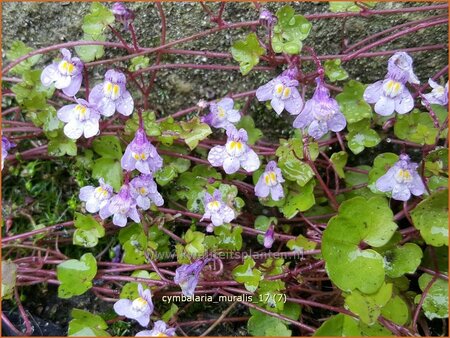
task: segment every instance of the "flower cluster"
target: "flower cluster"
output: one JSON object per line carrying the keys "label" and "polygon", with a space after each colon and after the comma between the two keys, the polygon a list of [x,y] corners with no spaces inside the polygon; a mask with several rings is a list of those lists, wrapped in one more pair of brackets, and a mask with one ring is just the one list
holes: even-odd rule
{"label": "flower cluster", "polygon": [[183,295],[187,297],[192,297],[199,280],[199,276],[201,272],[205,265],[211,261],[211,259],[200,259],[191,264],[184,264],[177,268],[175,273],[174,282],[178,284],[181,287]]}
{"label": "flower cluster", "polygon": [[1,167],[3,171],[4,165],[4,161],[5,159],[8,155],[8,151],[12,148],[16,146],[14,143],[9,141],[6,137],[2,136],[2,152],[1,157]]}
{"label": "flower cluster", "polygon": [[238,110],[234,109],[234,103],[233,99],[229,98],[225,98],[217,102],[210,103],[210,113],[202,118],[202,122],[206,123],[211,126],[217,128],[223,128],[225,129],[234,124],[240,121],[241,115]]}
{"label": "flower cluster", "polygon": [[252,172],[258,169],[260,165],[260,161],[256,153],[247,145],[248,137],[247,132],[243,129],[238,130],[232,125],[225,130],[228,138],[225,146],[216,146],[211,149],[208,155],[208,160],[211,165],[215,167],[223,166],[224,171],[228,174],[232,174],[238,171],[240,167],[249,172]]}
{"label": "flower cluster", "polygon": [[425,193],[425,186],[420,176],[417,172],[418,164],[410,161],[410,157],[406,154],[401,154],[399,161],[394,164],[387,172],[387,173],[379,178],[376,182],[376,187],[379,191],[392,193],[392,198],[396,200],[406,201],[410,199],[411,195],[420,196]]}
{"label": "flower cluster", "polygon": [[330,97],[329,90],[326,88],[322,79],[318,77],[316,80],[317,85],[312,98],[306,102],[305,106],[301,113],[298,115],[293,124],[294,127],[303,129],[308,127],[308,134],[314,138],[319,139],[329,131],[338,132],[343,130],[346,125],[346,120],[336,100]]}
{"label": "flower cluster", "polygon": [[405,52],[397,52],[388,60],[388,72],[384,80],[380,80],[367,87],[364,93],[364,100],[371,104],[375,104],[374,109],[377,114],[384,116],[388,116],[395,112],[402,114],[407,113],[413,109],[414,105],[414,100],[405,83],[419,84],[419,80],[414,73],[412,65],[414,60]]}
{"label": "flower cluster", "polygon": [[204,206],[205,212],[201,220],[205,219],[209,219],[212,223],[207,228],[207,232],[212,232],[214,226],[220,226],[224,224],[232,221],[236,216],[234,210],[222,201],[222,195],[219,190],[215,190],[212,196],[209,193],[205,192],[204,202]]}

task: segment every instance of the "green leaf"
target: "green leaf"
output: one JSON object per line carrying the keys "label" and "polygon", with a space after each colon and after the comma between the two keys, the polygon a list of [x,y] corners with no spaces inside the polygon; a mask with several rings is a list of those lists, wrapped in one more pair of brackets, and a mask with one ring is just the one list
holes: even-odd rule
{"label": "green leaf", "polygon": [[288,329],[286,324],[281,320],[256,310],[250,309],[252,315],[247,323],[247,329],[250,334],[254,336],[291,336],[292,332]]}
{"label": "green leaf", "polygon": [[383,283],[385,274],[383,257],[377,252],[371,249],[360,249],[360,244],[364,243],[373,247],[380,247],[387,243],[394,233],[397,227],[393,220],[393,214],[386,200],[381,197],[375,197],[368,199],[361,197],[356,197],[341,203],[338,215],[331,218],[326,229],[323,234],[322,243],[322,253],[326,263],[326,270],[331,280],[343,291],[349,291],[357,289],[364,293],[372,293],[377,291]]}
{"label": "green leaf", "polygon": [[[144,126],[145,131],[148,136],[161,136],[161,129],[160,125],[156,121],[156,116],[154,111],[143,111],[142,115]],[[139,118],[138,114],[132,114],[131,118],[126,121],[125,128],[125,132],[128,134],[134,134],[137,130],[139,126]]]}
{"label": "green leaf", "polygon": [[255,33],[251,33],[247,35],[246,40],[239,40],[234,42],[232,46],[231,51],[233,59],[239,62],[242,75],[245,75],[249,73],[251,69],[259,63],[259,57],[265,53],[265,49],[260,46],[259,42]]}
{"label": "green leaf", "polygon": [[93,35],[93,36],[101,34],[106,27],[108,25],[112,24],[115,19],[112,11],[102,4],[97,2],[94,2],[91,4],[90,13],[84,16],[82,27],[83,31],[87,34]]}
{"label": "green leaf", "polygon": [[391,153],[383,153],[378,155],[374,160],[373,167],[369,172],[368,176],[369,180],[368,183],[368,187],[372,192],[376,193],[380,193],[376,188],[375,184],[378,179],[382,176],[397,162],[399,158],[397,154]]}
{"label": "green leaf", "polygon": [[302,41],[306,39],[310,32],[312,25],[303,15],[295,15],[294,9],[289,5],[285,5],[276,12],[278,20],[277,24],[273,27],[272,44],[273,49],[276,53],[299,54],[302,48]]}
{"label": "green leaf", "polygon": [[[438,278],[431,286],[428,291],[427,295],[425,297],[422,307],[426,317],[431,320],[435,318],[448,318],[448,285],[446,281]],[[432,275],[425,273],[419,277],[419,287],[423,292],[432,279]],[[418,303],[420,301],[421,295],[417,295],[414,302]]]}
{"label": "green leaf", "polygon": [[131,59],[131,63],[129,67],[128,68],[129,71],[134,72],[140,69],[142,69],[148,67],[151,59],[145,56],[141,55],[142,56],[138,56]]}
{"label": "green leaf", "polygon": [[14,263],[10,261],[6,261],[2,260],[1,265],[2,263],[2,284],[1,295],[2,299],[6,300],[7,299],[11,299],[14,293],[14,289],[16,285],[17,265]]}
{"label": "green leaf", "polygon": [[334,152],[330,158],[331,163],[332,163],[335,170],[340,178],[345,178],[345,175],[344,168],[347,162],[348,158],[348,154],[344,151],[340,151],[340,152],[335,153]]}
{"label": "green leaf", "polygon": [[359,12],[361,11],[361,7],[357,6],[355,2],[343,1],[338,1],[340,2],[334,1],[330,1],[329,3],[330,11],[333,12]]}
{"label": "green leaf", "polygon": [[362,293],[356,290],[353,290],[352,293],[345,298],[345,304],[348,309],[359,316],[359,317],[363,323],[370,325],[374,324],[377,320],[381,313],[381,309],[386,305],[391,298],[392,292],[392,284],[383,284],[376,292],[369,295],[362,294]]}
{"label": "green leaf", "polygon": [[171,306],[169,310],[164,313],[161,317],[162,320],[167,323],[168,322],[175,316],[178,311],[179,308],[178,307],[176,304],[171,304]]}
{"label": "green leaf", "polygon": [[179,136],[184,139],[185,142],[191,150],[195,149],[200,141],[201,141],[208,137],[212,132],[211,128],[207,124],[200,122],[199,118],[196,117],[186,122],[182,121],[181,123],[182,131]]}
{"label": "green leaf", "polygon": [[376,131],[370,128],[370,121],[365,119],[358,122],[347,125],[350,132],[346,137],[348,142],[348,146],[354,154],[358,154],[363,151],[367,147],[373,147],[379,144],[381,139]]}
{"label": "green leaf", "polygon": [[368,326],[354,318],[343,314],[339,314],[331,317],[322,324],[316,331],[313,336],[337,336],[342,337],[347,336],[392,336],[392,333],[383,326],[378,323],[373,324],[372,326]]}
{"label": "green leaf", "polygon": [[135,223],[131,225],[121,229],[119,232],[119,242],[121,243],[123,251],[123,262],[129,264],[142,264],[146,261],[145,254],[148,245],[148,241],[147,237],[144,232],[141,225]]}
{"label": "green leaf", "polygon": [[259,283],[263,278],[261,273],[258,269],[254,268],[256,262],[250,257],[246,257],[243,264],[236,267],[232,271],[232,275],[235,280],[240,283],[243,283],[245,287],[248,291],[253,292],[258,288]]}
{"label": "green leaf", "polygon": [[413,243],[407,243],[402,246],[397,246],[393,248],[380,252],[384,257],[386,274],[392,278],[402,277],[401,276],[407,273],[414,273],[419,265],[420,265],[423,254],[421,248],[417,245]]}
{"label": "green leaf", "polygon": [[285,204],[280,208],[286,218],[291,218],[295,216],[299,211],[305,211],[311,208],[315,204],[314,189],[315,183],[314,179],[302,187],[297,187],[293,189],[290,189],[288,194],[285,199]]}
{"label": "green leaf", "polygon": [[68,336],[110,336],[110,334],[105,331],[108,327],[107,323],[98,315],[94,315],[87,311],[79,309],[74,309],[70,312],[73,319],[69,322],[68,332]]}
{"label": "green leaf", "polygon": [[262,131],[259,129],[255,127],[255,123],[252,117],[248,115],[244,115],[241,119],[236,125],[237,130],[238,129],[242,128],[246,130],[248,135],[248,141],[247,143],[251,145],[255,144],[263,135]]}
{"label": "green leaf", "polygon": [[65,156],[63,155],[76,156],[77,154],[77,148],[75,140],[70,139],[66,137],[62,130],[59,130],[56,137],[49,138],[48,151],[49,155],[56,156]]}
{"label": "green leaf", "polygon": [[366,118],[371,118],[372,114],[372,109],[370,105],[366,103],[363,97],[364,92],[366,86],[359,82],[354,80],[350,80],[344,85],[343,92],[337,95],[336,99],[340,106],[341,110],[349,124],[357,122],[362,120]]}
{"label": "green leaf", "polygon": [[324,63],[324,68],[326,76],[333,82],[337,81],[341,81],[347,79],[348,77],[348,73],[342,68],[341,63],[341,59],[335,59],[331,60],[326,60]]}
{"label": "green leaf", "polygon": [[58,288],[58,298],[69,298],[83,294],[92,287],[92,281],[97,273],[97,263],[95,257],[90,253],[86,253],[78,260],[74,259],[70,259],[61,263],[57,267],[57,278],[61,283]]}
{"label": "green leaf", "polygon": [[194,231],[193,232],[190,228],[185,234],[184,238],[186,242],[185,250],[188,255],[195,258],[195,257],[199,257],[203,255],[205,251],[204,241],[205,239],[205,234],[200,232]]}
{"label": "green leaf", "polygon": [[[120,299],[128,299],[133,300],[139,297],[138,288],[138,284],[141,284],[144,290],[149,288],[145,283],[137,282],[130,282],[125,284],[122,288],[120,295]],[[143,270],[135,270],[131,275],[131,277],[154,280],[161,280],[160,276],[155,272],[150,272]],[[154,286],[150,288],[157,288]]]}
{"label": "green leaf", "polygon": [[408,114],[398,115],[396,122],[394,126],[394,134],[400,139],[409,141],[425,145],[425,144],[432,145],[435,143],[436,138],[438,134],[438,129],[434,127],[433,121],[431,117],[428,113],[422,112],[418,110],[414,110]]}
{"label": "green leaf", "polygon": [[73,244],[82,246],[90,248],[96,246],[98,242],[98,238],[102,238],[105,234],[104,228],[90,215],[85,215],[76,212],[75,217],[74,226],[77,228],[74,233],[73,238]]}
{"label": "green leaf", "polygon": [[[277,224],[277,220],[278,221],[276,217],[269,217],[261,215],[260,215],[256,217],[254,224],[254,228],[261,231],[267,231],[270,225],[273,224]],[[260,234],[257,235],[257,240],[259,244],[263,245],[264,241],[264,235]]]}
{"label": "green leaf", "polygon": [[316,248],[317,244],[316,242],[309,241],[307,238],[302,235],[298,235],[295,239],[291,239],[287,242],[287,246],[290,250],[302,253],[302,252],[307,251],[313,250]]}
{"label": "green leaf", "polygon": [[219,248],[229,250],[240,250],[242,247],[242,234],[241,236],[243,230],[241,226],[233,227],[230,225],[223,225],[218,227],[214,227],[214,234],[219,238],[218,244]]}
{"label": "green leaf", "polygon": [[[18,40],[14,40],[11,45],[11,48],[6,52],[6,56],[7,60],[12,62],[21,57],[33,51],[33,48],[27,47],[23,42]],[[11,73],[21,75],[29,71],[39,60],[41,56],[40,54],[31,57],[21,62],[10,70]]]}
{"label": "green leaf", "polygon": [[[75,50],[80,59],[84,62],[90,62],[103,57],[104,53],[104,46],[100,45],[81,45],[75,47]],[[106,37],[102,34],[94,36],[89,34],[85,33],[80,41],[106,41]]]}
{"label": "green leaf", "polygon": [[54,91],[54,86],[46,87],[43,86],[40,80],[40,77],[42,70],[29,70],[23,74],[22,82],[18,83],[11,87],[11,91],[16,95],[15,98],[18,103],[28,111],[33,111],[45,109],[48,109],[47,99],[48,99],[53,95]]}
{"label": "green leaf", "polygon": [[411,213],[411,216],[415,227],[420,231],[421,235],[427,244],[437,247],[444,245],[448,245],[448,189],[437,191],[418,204]]}
{"label": "green leaf", "polygon": [[409,322],[410,318],[410,313],[408,304],[399,296],[395,294],[389,301],[381,310],[381,315],[387,319],[388,319],[399,325],[404,325]]}
{"label": "green leaf", "polygon": [[94,179],[104,178],[105,182],[109,184],[113,187],[115,191],[119,190],[122,184],[122,177],[123,173],[120,162],[116,160],[108,158],[103,158],[95,160],[92,171],[92,175]]}
{"label": "green leaf", "polygon": [[95,139],[92,144],[94,151],[98,154],[104,158],[121,160],[122,156],[122,150],[120,142],[117,136],[100,136]]}

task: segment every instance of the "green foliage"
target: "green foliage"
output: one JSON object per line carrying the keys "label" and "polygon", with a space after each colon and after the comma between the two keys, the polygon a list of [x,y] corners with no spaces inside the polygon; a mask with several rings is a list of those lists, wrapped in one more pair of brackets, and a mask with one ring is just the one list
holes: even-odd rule
{"label": "green foliage", "polygon": [[105,331],[108,327],[107,323],[99,315],[95,315],[87,311],[79,309],[74,309],[70,312],[73,319],[69,322],[68,332],[68,336],[111,336],[107,331]]}
{"label": "green foliage", "polygon": [[323,234],[322,245],[322,253],[326,263],[326,270],[331,280],[343,291],[351,291],[357,289],[362,292],[368,294],[376,292],[383,283],[385,274],[383,257],[377,252],[371,249],[364,250],[360,248],[361,243],[374,247],[381,247],[389,241],[397,227],[393,221],[393,215],[392,211],[384,198],[378,197],[367,199],[359,196],[342,202],[338,215],[331,218],[326,229]]}
{"label": "green foliage", "polygon": [[332,82],[340,81],[344,80],[348,78],[348,74],[345,69],[342,68],[341,63],[341,59],[334,59],[332,60],[327,60],[324,62],[324,66],[325,74],[329,79]]}
{"label": "green foliage", "polygon": [[[90,12],[83,19],[82,29],[84,33],[83,37],[81,41],[106,41],[105,31],[106,27],[114,22],[114,16],[110,10],[102,4],[94,1],[91,5]],[[100,45],[86,45],[82,46],[76,46],[75,49],[81,60],[85,62],[89,62],[101,58],[104,54],[104,47]]]}
{"label": "green foliage", "polygon": [[122,177],[123,173],[120,162],[122,155],[122,150],[119,139],[115,136],[100,136],[93,141],[93,150],[102,157],[95,160],[92,169],[92,176],[97,179],[104,178],[105,182],[111,185],[115,191],[119,190],[122,184]]}
{"label": "green foliage", "polygon": [[368,186],[371,191],[375,193],[380,193],[376,188],[375,184],[378,179],[385,174],[390,168],[392,166],[397,162],[399,158],[397,154],[391,153],[383,153],[376,156],[374,160],[373,166],[368,175],[369,180],[368,181]]}
{"label": "green foliage", "polygon": [[96,137],[92,144],[93,149],[96,153],[104,158],[121,160],[122,154],[122,149],[118,137],[114,136],[100,136]]}
{"label": "green foliage", "polygon": [[[448,283],[444,280],[437,278],[428,290],[428,291],[423,302],[422,308],[427,318],[431,320],[435,318],[448,318]],[[419,285],[420,289],[424,292],[430,282],[432,281],[433,277],[432,275],[425,273],[419,277]],[[414,302],[418,303],[422,295],[417,295]]]}
{"label": "green foliage", "polygon": [[171,306],[169,310],[164,313],[161,317],[161,318],[164,322],[168,322],[175,316],[178,311],[179,308],[178,307],[176,304],[171,304]]}
{"label": "green foliage", "polygon": [[367,147],[374,147],[380,143],[381,139],[377,132],[370,128],[370,124],[369,120],[365,119],[358,122],[353,123],[348,125],[349,132],[346,137],[348,142],[348,146],[355,155],[360,153]]}
{"label": "green foliage", "polygon": [[312,25],[306,18],[301,15],[296,15],[294,9],[289,5],[285,5],[276,12],[278,20],[277,24],[273,27],[272,44],[273,50],[277,53],[298,54],[302,49],[302,41],[306,39],[310,32]]}
{"label": "green foliage", "polygon": [[218,227],[214,227],[214,233],[217,237],[218,241],[218,247],[222,249],[229,250],[240,250],[242,247],[242,233],[243,229],[239,226],[233,227],[230,225],[223,225]]}
{"label": "green foliage", "polygon": [[[141,284],[144,290],[150,288],[145,283],[135,282],[130,282],[125,284],[122,288],[120,295],[120,299],[128,299],[133,300],[139,297],[138,288],[138,284]],[[155,272],[148,273],[150,272],[143,270],[135,270],[131,275],[131,277],[154,280],[161,280],[160,276]]]}
{"label": "green foliage", "polygon": [[70,259],[61,263],[57,267],[57,278],[61,284],[58,286],[58,298],[69,298],[83,294],[92,287],[92,281],[97,273],[97,263],[95,257],[90,253],[86,253],[78,260],[74,259]]}
{"label": "green foliage", "polygon": [[26,109],[26,111],[36,111],[45,109],[48,107],[47,100],[53,95],[54,89],[53,85],[47,88],[43,86],[40,80],[40,77],[42,70],[31,70],[23,73],[22,82],[18,83],[11,87],[11,91],[16,95],[15,98],[19,105]]}
{"label": "green foliage", "polygon": [[[14,40],[11,45],[11,47],[6,53],[6,59],[11,62],[33,51],[33,49],[25,45],[22,41]],[[13,74],[23,75],[24,73],[29,72],[32,67],[40,60],[41,55],[39,54],[30,57],[13,67],[10,71]]]}
{"label": "green foliage", "polygon": [[407,243],[402,246],[398,245],[394,246],[389,246],[386,248],[380,248],[379,252],[384,256],[385,267],[386,275],[392,278],[397,278],[407,273],[414,273],[420,264],[423,254],[421,248],[417,244],[413,243]]}
{"label": "green foliage", "polygon": [[191,150],[195,149],[200,141],[201,141],[208,137],[212,132],[211,128],[206,123],[200,122],[200,118],[196,117],[186,122],[182,121],[181,126],[182,130],[179,136],[184,139],[185,142]]}
{"label": "green foliage", "polygon": [[344,168],[347,162],[348,158],[348,154],[344,151],[340,151],[340,152],[335,153],[334,152],[330,158],[331,163],[332,163],[335,170],[340,178],[345,178],[345,175]]}
{"label": "green foliage", "polygon": [[431,117],[428,113],[417,110],[414,110],[408,114],[398,115],[397,120],[394,126],[394,133],[399,139],[410,141],[415,143],[433,145],[435,141],[438,134],[438,129],[434,127],[433,121]]}
{"label": "green foliage", "polygon": [[392,336],[391,332],[381,325],[378,322],[371,326],[366,325],[360,321],[354,318],[344,314],[339,314],[331,317],[327,320],[318,328],[314,334],[314,336],[383,336]]}
{"label": "green foliage", "polygon": [[205,253],[205,245],[204,247],[205,234],[201,232],[196,231],[192,231],[190,228],[185,234],[184,236],[184,240],[186,241],[185,251],[188,256],[191,257],[197,258],[201,256]]}
{"label": "green foliage", "polygon": [[[260,215],[256,217],[254,224],[254,228],[258,230],[266,232],[271,224],[277,224],[277,220],[278,221],[276,217],[269,217],[261,215]],[[264,235],[260,234],[257,235],[257,240],[259,244],[263,245],[264,241]]]}
{"label": "green foliage", "polygon": [[259,63],[259,57],[265,54],[265,49],[260,46],[258,39],[255,33],[251,33],[247,35],[246,40],[239,40],[234,42],[231,49],[231,52],[234,59],[239,62],[242,75],[245,75],[249,73],[251,69]]}
{"label": "green foliage", "polygon": [[337,95],[336,99],[340,106],[341,110],[344,115],[346,119],[348,124],[358,122],[364,119],[372,117],[372,109],[370,105],[364,101],[363,96],[366,86],[359,82],[354,80],[350,80],[344,85],[343,92]]}
{"label": "green foliage", "polygon": [[14,289],[16,285],[17,268],[16,264],[10,261],[6,261],[2,260],[1,264],[2,278],[2,282],[1,295],[2,299],[6,300],[7,299],[11,299],[14,293]]}
{"label": "green foliage", "polygon": [[437,247],[444,245],[448,246],[448,189],[437,191],[418,204],[416,208],[410,213],[415,227],[420,230],[421,235],[427,244]]}
{"label": "green foliage", "polygon": [[251,145],[255,144],[263,135],[262,131],[259,129],[255,127],[255,123],[252,117],[248,115],[244,115],[241,119],[236,125],[237,130],[238,129],[242,128],[246,130],[248,135],[248,141],[247,143]]}
{"label": "green foliage", "polygon": [[98,242],[98,238],[102,238],[105,234],[105,231],[102,225],[101,225],[90,215],[84,215],[80,213],[75,213],[75,218],[74,225],[77,229],[75,231],[73,235],[73,244],[89,248],[96,246]]}
{"label": "green foliage", "polygon": [[65,156],[63,155],[76,156],[77,154],[77,147],[75,141],[66,137],[62,130],[59,130],[56,136],[49,139],[48,146],[48,151],[49,155],[56,156]]}
{"label": "green foliage", "polygon": [[145,252],[148,245],[147,241],[147,237],[144,232],[140,224],[134,223],[122,229],[119,232],[119,241],[122,246],[123,251],[123,256],[122,258],[124,263],[137,265],[142,264],[146,261]]}
{"label": "green foliage", "polygon": [[280,209],[286,218],[291,218],[295,216],[299,211],[305,211],[311,208],[315,204],[315,200],[314,191],[315,181],[313,180],[307,183],[303,187],[295,186],[291,186],[289,192],[285,198],[285,202],[283,206],[280,207]]}
{"label": "green foliage", "polygon": [[134,72],[140,69],[142,69],[148,67],[151,59],[145,56],[141,55],[142,56],[138,56],[131,59],[131,63],[129,67],[128,68],[129,71]]}
{"label": "green foliage", "polygon": [[[144,124],[144,128],[147,135],[151,137],[154,136],[160,136],[162,132],[160,124],[156,122],[156,117],[155,112],[151,111],[142,111],[142,117]],[[128,134],[134,134],[137,130],[139,126],[139,114],[132,114],[130,119],[128,119],[125,125],[125,132]]]}
{"label": "green foliage", "polygon": [[290,250],[295,251],[302,253],[302,252],[307,251],[313,250],[316,248],[317,244],[316,242],[309,241],[307,238],[302,235],[298,235],[295,239],[291,239],[287,242],[287,246]]}
{"label": "green foliage", "polygon": [[388,302],[381,310],[381,315],[399,325],[404,325],[409,322],[411,317],[408,304],[398,295],[394,295]]}
{"label": "green foliage", "polygon": [[233,269],[232,273],[233,279],[240,283],[243,283],[245,287],[248,291],[253,292],[258,288],[259,282],[263,279],[262,274],[258,269],[254,268],[256,262],[250,257],[246,257],[243,264],[238,266]]}
{"label": "green foliage", "polygon": [[292,336],[292,331],[288,329],[286,324],[282,320],[278,319],[256,310],[250,309],[252,315],[247,323],[247,329],[249,333],[253,336],[276,336]]}

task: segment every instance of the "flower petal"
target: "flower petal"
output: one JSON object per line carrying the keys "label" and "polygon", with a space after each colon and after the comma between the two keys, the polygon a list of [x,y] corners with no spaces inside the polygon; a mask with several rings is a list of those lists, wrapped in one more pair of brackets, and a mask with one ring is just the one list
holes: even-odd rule
{"label": "flower petal", "polygon": [[405,201],[409,200],[411,196],[410,190],[406,184],[395,184],[392,191],[392,198],[396,200]]}
{"label": "flower petal", "polygon": [[375,103],[374,109],[376,113],[382,116],[387,116],[392,115],[395,109],[395,101],[385,96],[381,96],[379,100]]}
{"label": "flower petal", "polygon": [[241,158],[241,164],[242,168],[248,172],[252,172],[256,170],[260,167],[260,161],[258,156],[253,150],[249,148],[244,159]]}
{"label": "flower petal", "polygon": [[277,201],[283,198],[284,196],[284,192],[281,184],[278,184],[274,186],[270,189],[271,196],[274,201]]}
{"label": "flower petal", "polygon": [[409,112],[410,111],[414,108],[414,100],[408,89],[405,87],[402,92],[400,96],[399,96],[394,99],[395,103],[395,111],[400,114],[404,114]]}
{"label": "flower petal", "polygon": [[268,196],[270,192],[270,187],[265,184],[264,181],[264,175],[261,175],[256,185],[255,186],[255,194],[257,197],[261,197],[264,198]]}
{"label": "flower petal", "polygon": [[78,120],[72,119],[65,125],[64,130],[64,134],[68,137],[72,139],[79,139],[83,133],[83,126]]}
{"label": "flower petal", "polygon": [[72,118],[74,114],[73,112],[74,108],[78,105],[74,104],[70,104],[70,105],[63,106],[63,107],[59,109],[57,113],[57,117],[63,122],[68,123],[71,118]]}
{"label": "flower petal", "polygon": [[232,174],[238,171],[240,167],[240,162],[237,158],[227,157],[223,162],[223,167],[224,171],[228,174]]}
{"label": "flower petal", "polygon": [[213,147],[210,151],[208,155],[208,160],[211,165],[215,167],[222,166],[225,158],[226,158],[226,150],[224,146],[218,146],[220,145]]}
{"label": "flower petal", "polygon": [[95,136],[99,131],[99,122],[98,120],[90,119],[92,120],[87,120],[84,125],[84,136],[85,138],[89,138]]}
{"label": "flower petal", "polygon": [[115,213],[113,217],[113,224],[114,224],[120,227],[125,227],[127,223],[127,217],[124,215],[119,213]]}
{"label": "flower petal", "polygon": [[380,80],[370,85],[366,88],[364,93],[363,96],[364,100],[368,103],[374,104],[375,103],[379,100],[383,92],[383,80]]}
{"label": "flower petal", "polygon": [[134,103],[133,99],[131,95],[128,91],[125,91],[121,97],[116,101],[116,108],[119,113],[125,116],[128,116],[132,114],[134,107]]}
{"label": "flower petal", "polygon": [[60,75],[57,64],[53,63],[44,68],[40,76],[41,82],[44,87],[48,87],[54,83]]}
{"label": "flower petal", "polygon": [[264,101],[271,100],[273,95],[274,80],[271,80],[271,81],[264,85],[258,88],[256,92],[256,96],[259,102]]}
{"label": "flower petal", "polygon": [[81,73],[71,78],[69,85],[63,88],[62,90],[64,94],[71,97],[75,96],[78,92],[81,86],[82,80],[82,75]]}
{"label": "flower petal", "polygon": [[284,101],[276,97],[273,97],[271,101],[271,105],[272,107],[279,116],[285,108],[285,104]]}

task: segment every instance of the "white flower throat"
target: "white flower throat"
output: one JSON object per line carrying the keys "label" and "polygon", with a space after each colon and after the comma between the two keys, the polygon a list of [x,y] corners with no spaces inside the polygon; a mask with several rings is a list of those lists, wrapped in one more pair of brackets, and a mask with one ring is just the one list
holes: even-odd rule
{"label": "white flower throat", "polygon": [[278,84],[274,86],[274,96],[278,97],[284,100],[289,98],[292,92],[290,87],[285,86],[281,83]]}
{"label": "white flower throat", "polygon": [[103,91],[105,96],[111,98],[112,100],[116,100],[117,99],[121,96],[121,92],[120,87],[118,84],[114,84],[109,81],[104,82],[104,86]]}
{"label": "white flower throat", "polygon": [[236,141],[232,140],[227,142],[226,147],[227,152],[230,156],[237,157],[241,156],[245,151],[246,150],[245,146],[244,142],[243,144],[240,140]]}
{"label": "white flower throat", "polygon": [[145,312],[148,306],[148,303],[144,298],[140,297],[133,301],[131,306],[134,311],[140,313]]}
{"label": "white flower throat", "polygon": [[65,60],[62,60],[58,65],[58,69],[61,74],[66,75],[72,75],[75,70],[75,66],[72,63]]}

